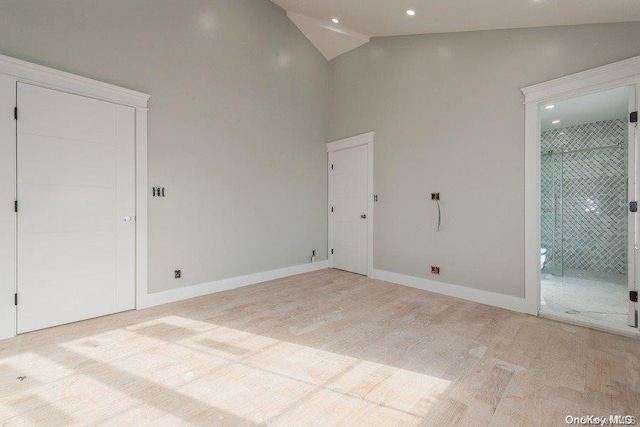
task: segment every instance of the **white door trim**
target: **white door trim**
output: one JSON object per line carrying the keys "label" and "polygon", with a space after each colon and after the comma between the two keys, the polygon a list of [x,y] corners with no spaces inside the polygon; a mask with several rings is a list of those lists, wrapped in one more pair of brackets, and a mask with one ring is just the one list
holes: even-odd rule
{"label": "white door trim", "polygon": [[[147,114],[150,95],[43,66],[3,55],[0,55],[0,75],[5,75],[17,82],[27,83],[65,92],[128,106],[135,108],[136,130],[136,249],[136,307],[140,306],[141,300],[146,297],[147,291],[147,151]],[[0,325],[0,339],[10,338],[16,335],[16,310],[14,305],[12,323]],[[11,283],[0,279],[0,287],[10,287],[15,293],[16,285],[15,280]]]}
{"label": "white door trim", "polygon": [[11,76],[22,82],[35,84],[66,92],[92,97],[102,100],[134,107],[147,108],[150,95],[113,85],[29,62],[3,55],[0,55],[0,74]]}
{"label": "white door trim", "polygon": [[540,308],[540,171],[540,122],[539,111],[540,105],[546,102],[566,99],[598,92],[623,86],[640,85],[640,56],[527,87],[521,89],[525,96],[525,296],[527,312],[538,315]]}
{"label": "white door trim", "polygon": [[367,209],[367,216],[368,220],[367,227],[367,277],[373,277],[373,248],[374,196],[374,142],[375,132],[371,132],[366,133],[335,141],[327,144],[328,160],[328,204],[327,208],[328,222],[328,258],[329,268],[333,268],[333,257],[331,253],[331,249],[333,245],[333,233],[331,209],[333,202],[332,186],[333,182],[332,175],[330,172],[333,152],[355,147],[366,145],[368,154],[367,171],[368,177],[367,194],[368,198]]}

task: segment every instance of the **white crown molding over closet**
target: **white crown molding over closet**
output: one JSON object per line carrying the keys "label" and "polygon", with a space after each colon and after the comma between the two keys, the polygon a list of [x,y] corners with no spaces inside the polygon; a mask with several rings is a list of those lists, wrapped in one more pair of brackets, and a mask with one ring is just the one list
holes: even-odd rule
{"label": "white crown molding over closet", "polygon": [[17,313],[14,297],[16,290],[16,215],[13,208],[13,202],[16,198],[16,121],[13,116],[16,105],[16,88],[19,82],[134,108],[135,114],[135,257],[136,306],[143,304],[147,294],[147,118],[149,95],[6,56],[0,54],[0,79],[4,82],[0,100],[0,171],[0,200],[0,244],[1,267],[0,280],[0,339],[8,338],[16,335],[16,321]]}
{"label": "white crown molding over closet", "polygon": [[55,89],[91,97],[102,100],[147,110],[150,95],[80,76],[32,63],[3,55],[0,55],[0,74],[13,77],[22,82],[28,82]]}
{"label": "white crown molding over closet", "polygon": [[[540,106],[551,101],[557,101],[595,93],[624,86],[634,87],[635,95],[629,106],[631,111],[637,111],[637,101],[640,90],[640,56],[628,59],[520,89],[525,96],[525,286],[526,312],[536,315],[540,314],[540,248],[541,244],[540,227],[540,137],[541,133],[540,118]],[[638,252],[631,243],[629,249],[629,267],[630,287],[635,286],[633,279],[637,272],[634,273],[634,265],[638,265]],[[629,215],[630,231],[638,225],[638,215]],[[629,156],[633,159],[636,155],[634,144],[630,144]],[[637,303],[630,302],[630,312],[637,309]],[[634,183],[630,181],[630,197]],[[630,136],[634,125],[630,123]]]}

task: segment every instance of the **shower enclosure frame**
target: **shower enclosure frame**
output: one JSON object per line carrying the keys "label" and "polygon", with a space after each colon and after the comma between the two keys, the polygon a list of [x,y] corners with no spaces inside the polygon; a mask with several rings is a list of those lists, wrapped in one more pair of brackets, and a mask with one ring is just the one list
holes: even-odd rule
{"label": "shower enclosure frame", "polygon": [[[629,105],[629,112],[638,111],[640,88],[640,56],[524,88],[521,89],[525,97],[525,300],[526,312],[541,316],[558,318],[564,321],[580,323],[569,318],[541,312],[540,300],[541,286],[540,255],[541,233],[540,227],[541,221],[540,207],[541,181],[541,140],[540,107],[546,103],[555,102],[626,86],[630,88]],[[638,270],[636,266],[640,265],[640,255],[637,250],[639,221],[640,214],[628,212],[629,233],[628,246],[628,284],[630,292],[638,290]],[[640,156],[637,152],[638,125],[629,121],[629,172],[628,201],[635,201],[639,199],[637,182],[640,165]],[[592,324],[582,325],[626,334],[640,335],[637,319],[638,303],[629,299],[628,324],[637,327],[617,330]]]}

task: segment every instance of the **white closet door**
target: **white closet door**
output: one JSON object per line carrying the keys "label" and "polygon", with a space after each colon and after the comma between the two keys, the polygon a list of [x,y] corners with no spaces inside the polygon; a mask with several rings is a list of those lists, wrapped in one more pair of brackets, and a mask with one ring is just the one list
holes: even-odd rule
{"label": "white closet door", "polygon": [[132,108],[31,85],[19,83],[17,90],[18,115],[17,134],[18,259],[18,333],[24,332],[109,314],[134,308],[135,302],[135,121],[134,112]]}
{"label": "white closet door", "polygon": [[366,214],[368,210],[368,152],[367,145],[337,151],[332,153],[332,161],[333,169],[328,170],[332,175],[332,242],[332,267],[365,275],[367,274],[367,227],[369,219]]}
{"label": "white closet door", "polygon": [[16,261],[15,255],[16,235],[16,220],[13,208],[16,192],[15,180],[16,176],[16,124],[14,118],[14,112],[16,93],[16,83],[15,79],[0,74],[0,338],[11,337],[16,333],[15,325],[16,313],[14,304]]}

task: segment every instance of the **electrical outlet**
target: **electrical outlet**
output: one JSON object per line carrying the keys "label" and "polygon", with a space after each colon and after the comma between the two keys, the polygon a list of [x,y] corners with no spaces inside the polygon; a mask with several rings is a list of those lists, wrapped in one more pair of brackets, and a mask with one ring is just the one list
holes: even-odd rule
{"label": "electrical outlet", "polygon": [[175,270],[175,279],[180,279],[181,277],[181,270]]}
{"label": "electrical outlet", "polygon": [[440,193],[431,193],[431,200],[440,200]]}
{"label": "electrical outlet", "polygon": [[440,273],[440,267],[436,266],[431,266],[431,273],[435,275],[439,275]]}
{"label": "electrical outlet", "polygon": [[153,187],[152,190],[152,196],[155,197],[165,197],[165,188],[163,187]]}

